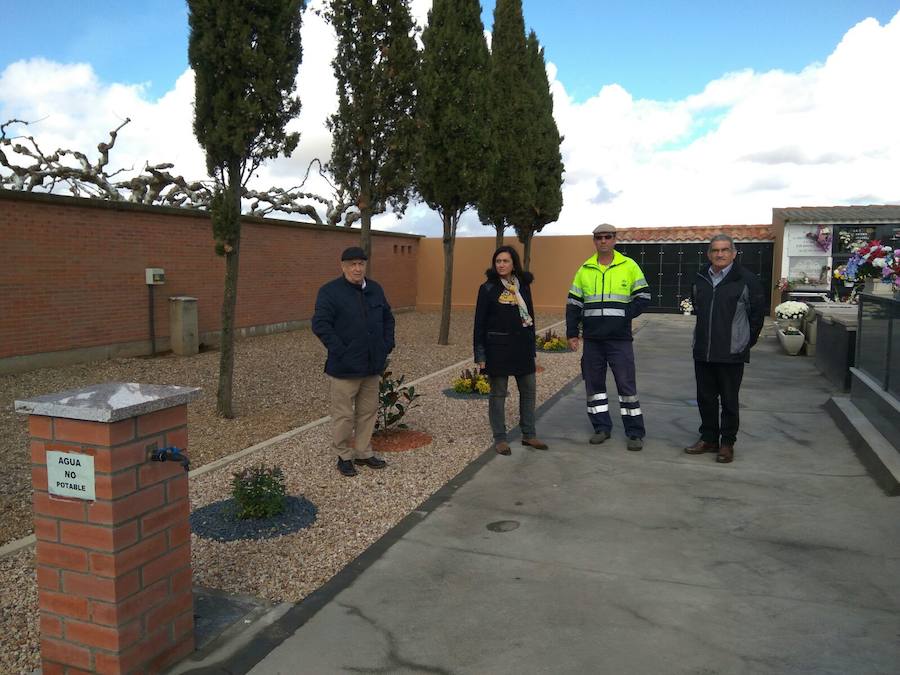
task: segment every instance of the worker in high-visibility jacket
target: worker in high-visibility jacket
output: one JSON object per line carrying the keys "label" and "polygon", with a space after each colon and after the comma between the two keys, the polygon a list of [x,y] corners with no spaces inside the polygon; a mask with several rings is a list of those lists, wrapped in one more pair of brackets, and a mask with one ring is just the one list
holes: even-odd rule
{"label": "worker in high-visibility jacket", "polygon": [[581,363],[587,398],[587,412],[594,431],[589,443],[599,444],[610,438],[612,428],[606,384],[607,366],[613,371],[628,450],[642,450],[645,427],[637,391],[631,320],[641,314],[651,301],[648,284],[639,266],[634,260],[615,251],[616,228],[609,224],[602,224],[593,229],[593,239],[596,251],[577,271],[568,295],[566,310],[566,334],[570,350],[578,350],[580,334],[583,338],[584,346]]}

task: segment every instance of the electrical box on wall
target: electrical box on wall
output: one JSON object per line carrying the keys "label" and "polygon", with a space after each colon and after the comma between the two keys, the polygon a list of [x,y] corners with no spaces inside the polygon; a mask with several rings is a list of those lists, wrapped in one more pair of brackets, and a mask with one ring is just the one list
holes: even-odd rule
{"label": "electrical box on wall", "polygon": [[165,283],[165,273],[163,268],[145,268],[145,281],[147,285],[161,285]]}

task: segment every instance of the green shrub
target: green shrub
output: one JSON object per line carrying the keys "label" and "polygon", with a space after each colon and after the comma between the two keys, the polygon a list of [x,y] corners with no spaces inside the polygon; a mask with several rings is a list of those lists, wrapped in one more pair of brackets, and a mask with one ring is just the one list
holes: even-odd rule
{"label": "green shrub", "polygon": [[399,428],[407,428],[405,424],[399,422],[408,411],[416,405],[414,401],[422,395],[415,392],[415,386],[402,386],[405,376],[401,376],[397,379],[392,379],[392,371],[386,370],[382,375],[379,385],[379,408],[376,420],[376,431],[385,430],[389,427],[395,425]]}
{"label": "green shrub", "polygon": [[232,493],[236,503],[236,517],[240,519],[262,519],[271,517],[282,513],[285,507],[286,486],[283,471],[277,466],[268,467],[261,464],[246,468],[240,472],[233,474],[232,485]]}

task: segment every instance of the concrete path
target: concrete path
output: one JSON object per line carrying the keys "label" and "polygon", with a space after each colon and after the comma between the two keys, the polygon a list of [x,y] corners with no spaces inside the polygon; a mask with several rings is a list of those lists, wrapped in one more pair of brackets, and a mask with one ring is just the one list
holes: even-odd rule
{"label": "concrete path", "polygon": [[626,452],[619,419],[611,441],[592,447],[581,382],[575,383],[541,409],[538,434],[552,445],[548,452],[515,445],[512,457],[489,455],[465,477],[452,481],[434,509],[417,514],[355,563],[355,570],[336,578],[289,622],[277,622],[241,659],[221,664],[227,671],[259,674],[398,673],[900,673],[900,499],[884,497],[822,407],[832,392],[807,358],[782,355],[773,337],[756,348],[742,388],[742,428],[733,465],[716,465],[713,455],[687,456],[680,449],[698,437],[688,319],[651,315],[636,340],[639,391],[649,433],[643,452]]}

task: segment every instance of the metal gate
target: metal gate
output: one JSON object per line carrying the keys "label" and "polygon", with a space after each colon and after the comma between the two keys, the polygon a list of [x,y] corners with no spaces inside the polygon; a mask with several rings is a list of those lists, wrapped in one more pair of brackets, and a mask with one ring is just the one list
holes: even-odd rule
{"label": "metal gate", "polygon": [[[636,261],[641,268],[650,287],[652,298],[649,312],[679,312],[678,304],[682,298],[689,297],[692,282],[697,273],[708,261],[707,254],[708,242],[696,243],[618,243],[615,249]],[[774,243],[770,242],[736,242],[739,263],[758,276],[768,297],[771,291]]]}

